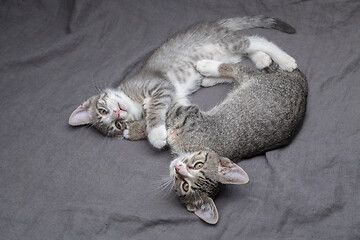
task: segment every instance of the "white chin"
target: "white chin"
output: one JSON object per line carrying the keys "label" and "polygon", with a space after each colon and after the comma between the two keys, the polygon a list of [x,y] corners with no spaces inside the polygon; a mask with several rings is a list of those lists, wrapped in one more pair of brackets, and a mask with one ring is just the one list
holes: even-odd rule
{"label": "white chin", "polygon": [[170,164],[169,170],[170,172],[170,178],[174,180],[175,178],[176,172],[174,166],[178,163],[178,159],[174,159]]}
{"label": "white chin", "polygon": [[178,162],[179,161],[178,158],[174,159],[170,164],[170,172],[175,171],[174,169],[176,169],[174,167]]}

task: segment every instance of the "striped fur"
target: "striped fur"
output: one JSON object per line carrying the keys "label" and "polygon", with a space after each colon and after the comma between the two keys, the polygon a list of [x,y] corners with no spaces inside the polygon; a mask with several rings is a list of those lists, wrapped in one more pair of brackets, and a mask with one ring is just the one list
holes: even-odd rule
{"label": "striped fur", "polygon": [[[244,29],[259,27],[277,29],[284,32],[291,33],[296,32],[293,28],[282,21],[261,16],[251,17],[231,18],[213,22],[206,22],[194,25],[186,30],[175,35],[170,38],[156,50],[152,54],[141,69],[134,75],[121,82],[119,86],[113,89],[109,89],[102,93],[87,100],[70,116],[69,123],[73,125],[91,124],[107,136],[128,136],[127,132],[120,126],[119,121],[125,122],[139,120],[145,116],[146,130],[150,143],[155,147],[160,148],[166,145],[166,132],[165,121],[167,112],[173,102],[188,106],[188,96],[199,89],[201,85],[206,86],[212,86],[225,80],[212,80],[204,79],[193,67],[198,60],[205,59],[210,59],[227,62],[239,62],[243,56],[247,56],[254,61],[257,67],[262,68],[270,63],[270,57],[274,58],[286,70],[291,71],[296,65],[295,61],[287,54],[264,38],[244,36],[237,31]],[[108,99],[105,107],[107,115],[98,116],[98,103],[96,99],[103,99],[104,93],[113,97]],[[259,52],[264,52],[263,59],[254,57]],[[142,106],[147,98],[146,115]],[[287,64],[286,59],[292,59],[291,65]]]}

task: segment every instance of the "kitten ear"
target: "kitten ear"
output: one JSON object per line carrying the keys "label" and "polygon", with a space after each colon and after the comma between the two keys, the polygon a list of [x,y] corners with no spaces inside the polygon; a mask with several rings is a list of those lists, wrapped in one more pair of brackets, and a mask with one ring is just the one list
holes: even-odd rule
{"label": "kitten ear", "polygon": [[82,104],[75,110],[72,113],[69,118],[69,119],[68,123],[73,126],[76,126],[88,124],[91,122],[90,119],[90,115],[89,110],[92,98],[90,98]]}
{"label": "kitten ear", "polygon": [[213,200],[209,197],[203,197],[203,199],[202,204],[192,209],[195,214],[196,215],[204,221],[210,224],[216,224],[218,221],[219,216],[218,213],[216,206]]}
{"label": "kitten ear", "polygon": [[220,160],[219,165],[219,170],[218,175],[219,179],[217,180],[223,184],[245,184],[249,182],[249,178],[247,173],[239,166],[231,161],[230,159],[222,157]]}

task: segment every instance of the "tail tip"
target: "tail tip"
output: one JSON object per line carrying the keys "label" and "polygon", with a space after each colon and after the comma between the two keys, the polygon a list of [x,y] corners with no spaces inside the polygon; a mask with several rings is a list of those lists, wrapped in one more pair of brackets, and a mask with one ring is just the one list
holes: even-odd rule
{"label": "tail tip", "polygon": [[275,20],[274,24],[274,28],[286,33],[292,34],[296,33],[296,29],[290,25],[285,22],[278,19],[273,19]]}

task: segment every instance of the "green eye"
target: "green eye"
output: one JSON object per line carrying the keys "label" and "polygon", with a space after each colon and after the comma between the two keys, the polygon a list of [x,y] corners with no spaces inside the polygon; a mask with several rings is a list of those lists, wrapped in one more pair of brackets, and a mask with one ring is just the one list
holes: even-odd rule
{"label": "green eye", "polygon": [[122,128],[122,124],[118,121],[116,121],[115,123],[116,129],[117,127],[120,131]]}
{"label": "green eye", "polygon": [[189,184],[186,182],[184,182],[182,186],[183,190],[186,192],[188,192],[189,188]]}
{"label": "green eye", "polygon": [[197,170],[201,169],[203,167],[204,163],[203,162],[199,162],[195,164],[194,169]]}
{"label": "green eye", "polygon": [[105,115],[109,113],[108,112],[107,110],[103,108],[99,108],[98,111],[101,115]]}

